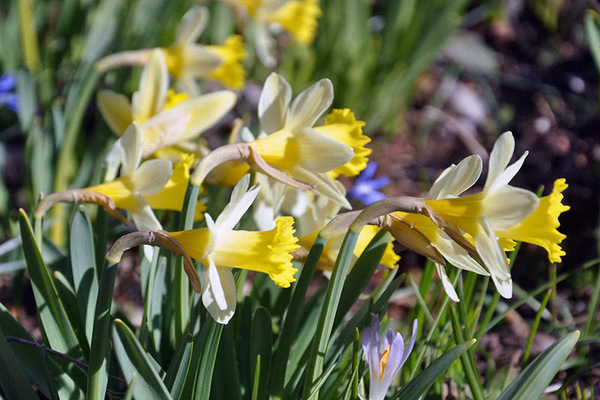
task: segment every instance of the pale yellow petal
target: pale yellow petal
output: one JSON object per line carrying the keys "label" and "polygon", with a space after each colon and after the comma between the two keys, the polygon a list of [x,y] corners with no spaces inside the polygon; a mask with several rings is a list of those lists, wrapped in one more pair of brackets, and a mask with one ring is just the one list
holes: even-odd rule
{"label": "pale yellow petal", "polygon": [[109,127],[116,135],[120,136],[124,133],[126,128],[133,122],[133,118],[131,105],[126,96],[109,90],[99,90],[97,97],[97,101],[98,107],[105,121]]}
{"label": "pale yellow petal", "polygon": [[206,7],[195,6],[187,11],[178,25],[176,31],[176,36],[175,43],[178,45],[182,45],[195,42],[200,36],[204,30],[208,22],[208,11]]}
{"label": "pale yellow petal", "polygon": [[164,54],[160,49],[155,49],[147,63],[143,69],[139,89],[133,96],[132,101],[132,112],[134,120],[139,123],[143,123],[158,112],[163,109],[168,91],[169,79],[167,67]]}
{"label": "pale yellow petal", "polygon": [[258,106],[258,115],[261,127],[261,131],[267,134],[273,133],[283,128],[291,98],[292,92],[289,84],[281,75],[272,72],[266,80],[262,90]]}

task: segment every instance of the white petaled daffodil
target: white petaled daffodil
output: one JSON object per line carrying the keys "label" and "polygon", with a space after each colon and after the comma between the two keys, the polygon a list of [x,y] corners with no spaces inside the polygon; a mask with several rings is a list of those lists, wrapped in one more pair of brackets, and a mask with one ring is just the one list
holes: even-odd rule
{"label": "white petaled daffodil", "polygon": [[136,123],[132,123],[126,130],[119,143],[119,150],[121,157],[120,177],[113,181],[86,188],[89,190],[106,196],[113,201],[116,207],[127,211],[128,219],[132,219],[138,230],[161,230],[162,226],[155,216],[145,197],[157,196],[170,181],[173,170],[171,162],[164,159],[149,160],[141,163],[142,156],[141,133]]}
{"label": "white petaled daffodil", "polygon": [[189,255],[207,266],[202,298],[203,303],[213,318],[221,324],[227,324],[234,314],[236,306],[236,288],[231,268],[241,268],[268,274],[277,285],[286,288],[295,280],[294,275],[297,271],[292,265],[292,252],[299,248],[293,226],[294,220],[291,216],[278,218],[274,228],[268,231],[254,232],[233,229],[252,204],[258,194],[259,186],[255,185],[248,190],[251,175],[245,175],[235,187],[232,193],[230,202],[215,221],[206,213],[205,217],[208,227],[198,229],[169,233]]}
{"label": "white petaled daffodil", "polygon": [[[97,97],[98,106],[106,122],[113,132],[120,136],[132,122],[136,122],[140,131],[142,147],[142,157],[146,158],[159,150],[174,146],[189,148],[190,142],[221,119],[224,115],[232,109],[236,101],[236,96],[234,92],[226,90],[191,98],[182,93],[176,94],[169,90],[169,80],[164,53],[158,49],[153,51],[151,56],[143,70],[138,91],[133,94],[131,104],[125,96],[108,90],[101,90]],[[109,160],[117,156],[117,153],[112,152],[108,155]],[[111,164],[111,172],[116,174],[116,165]]]}
{"label": "white petaled daffodil", "polygon": [[[328,197],[344,207],[351,208],[343,192],[328,173],[337,169],[353,161],[354,157],[353,142],[348,143],[331,136],[331,131],[336,129],[343,134],[347,130],[355,130],[356,123],[361,127],[362,122],[354,120],[354,115],[347,115],[355,122],[341,123],[330,129],[327,124],[320,127],[314,126],[319,117],[328,109],[333,100],[333,84],[327,79],[321,80],[306,89],[291,102],[291,87],[281,75],[272,72],[266,80],[259,102],[258,113],[261,129],[259,138],[248,144],[270,165],[286,173],[294,179],[313,185],[316,192]],[[349,141],[357,140],[355,136],[347,135]]]}
{"label": "white petaled daffodil", "polygon": [[[242,89],[244,85],[246,72],[241,63],[246,56],[242,38],[238,35],[229,36],[226,40],[224,45],[202,45],[195,43],[206,27],[208,19],[208,10],[204,7],[195,6],[186,13],[177,27],[175,42],[172,46],[161,48],[165,53],[169,73],[175,78],[178,89],[187,93],[192,96],[197,96],[201,93],[196,79],[200,78],[217,80],[233,89]],[[141,49],[114,54],[101,59],[96,66],[98,70],[103,71],[122,65],[135,65],[142,66],[149,60],[152,49]]]}
{"label": "white petaled daffodil", "polygon": [[322,14],[318,0],[232,0],[228,2],[237,7],[241,7],[244,11],[243,13],[249,15],[253,21],[253,37],[258,57],[265,66],[271,68],[277,64],[275,56],[275,40],[271,34],[283,31],[288,33],[301,44],[308,45],[313,41],[317,28],[317,19]]}

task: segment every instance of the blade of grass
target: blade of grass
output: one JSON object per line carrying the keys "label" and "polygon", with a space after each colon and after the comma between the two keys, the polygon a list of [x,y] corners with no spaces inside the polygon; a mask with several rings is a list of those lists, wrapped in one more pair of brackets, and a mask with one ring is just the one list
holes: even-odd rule
{"label": "blade of grass", "polygon": [[548,289],[541,303],[540,307],[537,312],[531,329],[525,349],[522,359],[521,365],[524,366],[526,365],[529,357],[535,335],[538,329],[543,313],[550,298],[551,297],[552,289]]}

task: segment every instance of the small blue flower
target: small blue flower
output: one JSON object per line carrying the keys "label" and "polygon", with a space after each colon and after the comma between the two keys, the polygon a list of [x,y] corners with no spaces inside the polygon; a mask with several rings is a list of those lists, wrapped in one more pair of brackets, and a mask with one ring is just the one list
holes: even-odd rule
{"label": "small blue flower", "polygon": [[413,323],[412,337],[405,349],[404,345],[404,341],[401,334],[397,333],[392,329],[388,330],[381,344],[381,339],[380,322],[376,316],[372,314],[372,321],[370,327],[364,330],[362,341],[362,348],[369,367],[370,376],[369,395],[368,400],[383,400],[394,378],[399,372],[401,368],[409,356],[415,344],[417,328],[417,320],[415,319]]}
{"label": "small blue flower", "polygon": [[386,198],[384,194],[378,191],[390,183],[389,177],[385,176],[373,179],[378,166],[377,162],[371,161],[358,177],[355,182],[354,186],[348,191],[348,197],[359,201],[366,205],[382,200]]}
{"label": "small blue flower", "polygon": [[17,113],[18,111],[19,102],[18,95],[14,91],[16,87],[16,77],[5,72],[0,78],[0,106],[5,105],[10,108],[13,112]]}

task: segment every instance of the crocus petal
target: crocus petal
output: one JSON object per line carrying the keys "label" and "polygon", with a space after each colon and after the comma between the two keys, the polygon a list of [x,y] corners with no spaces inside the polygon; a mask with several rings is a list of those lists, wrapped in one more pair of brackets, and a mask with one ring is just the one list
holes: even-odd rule
{"label": "crocus petal", "polygon": [[354,153],[351,147],[339,141],[327,137],[318,133],[310,128],[306,127],[299,130],[290,140],[289,146],[293,146],[294,151],[298,164],[310,171],[315,172],[327,172],[343,165],[350,161],[353,157]]}
{"label": "crocus petal", "polygon": [[270,134],[283,128],[285,121],[289,104],[291,100],[291,96],[292,92],[289,83],[280,75],[276,73],[271,73],[265,82],[260,98],[258,106],[258,115],[262,132]]}
{"label": "crocus petal", "polygon": [[158,193],[162,190],[169,180],[172,174],[173,169],[170,161],[163,159],[154,159],[145,162],[135,171],[130,180],[132,184],[133,190],[136,193],[143,196],[150,196]]}
{"label": "crocus petal", "polygon": [[216,268],[214,264],[210,259],[208,270],[213,272],[207,272],[208,279],[206,280],[205,289],[202,295],[202,300],[204,305],[211,316],[215,321],[221,324],[227,324],[234,315],[236,307],[236,297],[235,282],[231,270],[227,268]]}
{"label": "crocus petal", "polygon": [[445,291],[452,301],[457,302],[461,302],[451,282],[446,273],[444,266],[436,263],[436,269],[440,278]]}
{"label": "crocus petal", "polygon": [[126,96],[109,90],[100,90],[97,96],[97,101],[98,107],[105,121],[109,127],[116,135],[121,136],[129,125],[133,121],[132,108],[130,103]]}
{"label": "crocus petal", "polygon": [[200,36],[206,27],[208,20],[208,11],[206,7],[194,6],[188,11],[187,11],[178,25],[176,31],[176,36],[175,43],[178,45],[183,45],[195,42]]}
{"label": "crocus petal", "polygon": [[286,122],[286,127],[292,130],[299,127],[312,127],[320,116],[326,111],[333,102],[334,94],[333,85],[329,79],[322,79],[311,86],[298,95],[294,100],[291,105]]}
{"label": "crocus petal", "polygon": [[143,123],[164,108],[169,84],[169,79],[167,67],[164,54],[161,49],[155,49],[146,65],[143,68],[139,89],[132,97],[132,114],[135,121],[139,123]]}
{"label": "crocus petal", "polygon": [[466,190],[473,186],[480,176],[482,169],[482,161],[478,154],[464,158],[458,165],[447,168],[433,184],[427,196],[433,199],[440,199],[452,196],[457,196],[461,194]]}
{"label": "crocus petal", "polygon": [[356,179],[356,184],[369,181],[374,177],[378,167],[378,163],[375,161],[369,161],[366,167]]}
{"label": "crocus petal", "polygon": [[390,328],[386,336],[390,346],[386,365],[380,380],[380,384],[383,390],[387,391],[397,373],[399,372],[402,366],[401,362],[404,352],[404,341],[400,333],[396,333]]}

